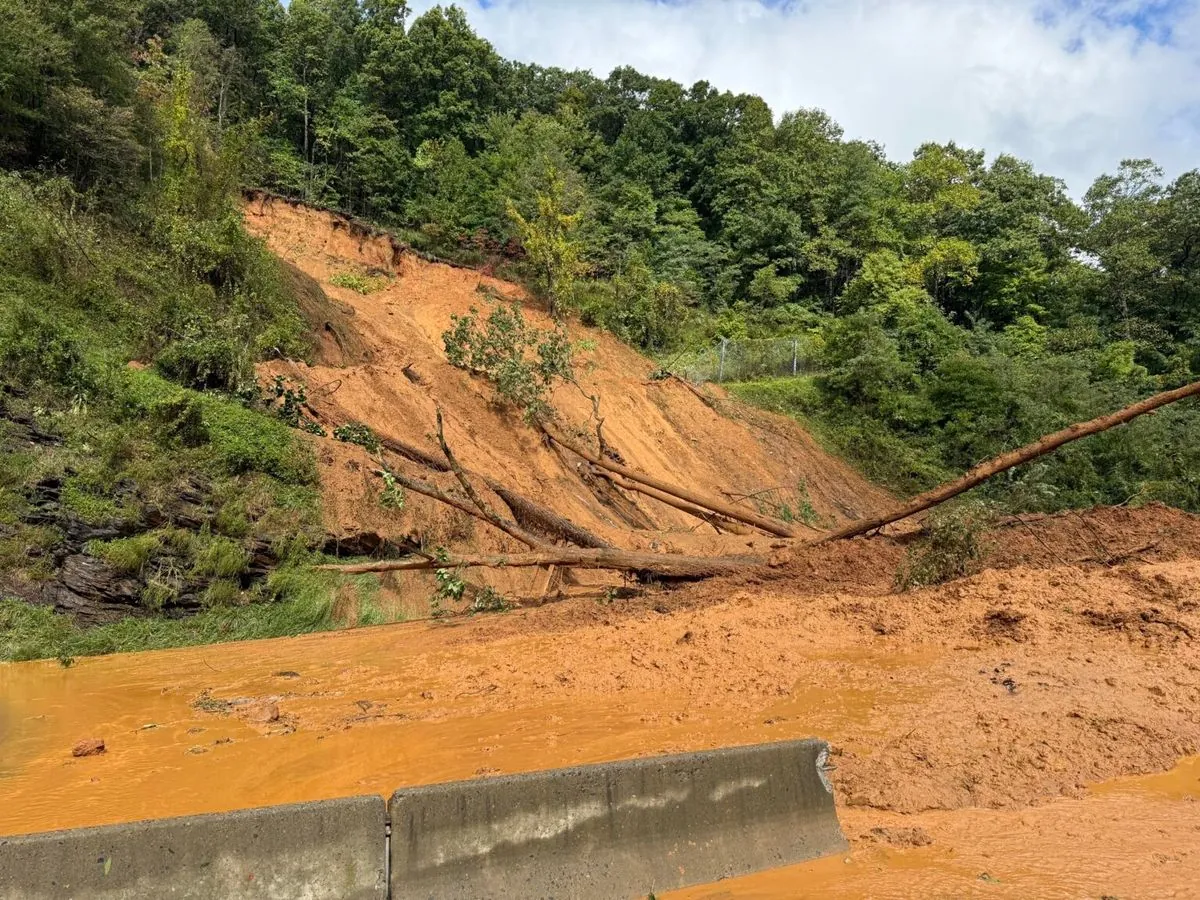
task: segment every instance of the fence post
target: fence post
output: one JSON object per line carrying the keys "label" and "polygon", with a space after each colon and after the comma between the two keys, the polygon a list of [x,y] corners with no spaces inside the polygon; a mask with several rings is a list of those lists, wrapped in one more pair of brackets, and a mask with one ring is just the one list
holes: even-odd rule
{"label": "fence post", "polygon": [[719,383],[723,381],[726,356],[726,350],[728,339],[722,336],[717,381]]}
{"label": "fence post", "polygon": [[793,378],[797,373],[798,340],[793,338],[792,345],[793,352],[792,365],[792,372]]}

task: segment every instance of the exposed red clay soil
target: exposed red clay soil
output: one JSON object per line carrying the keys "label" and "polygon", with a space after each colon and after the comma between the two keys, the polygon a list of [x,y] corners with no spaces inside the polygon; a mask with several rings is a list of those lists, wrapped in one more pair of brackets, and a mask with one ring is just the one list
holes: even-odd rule
{"label": "exposed red clay soil", "polygon": [[[550,318],[517,287],[474,271],[425,261],[403,250],[392,238],[363,228],[337,215],[259,196],[246,205],[246,225],[292,266],[320,342],[316,365],[273,363],[264,371],[296,378],[307,384],[311,407],[330,421],[359,420],[383,435],[411,443],[440,458],[435,437],[435,403],[444,409],[448,441],[466,468],[494,478],[617,545],[631,549],[711,554],[769,551],[769,539],[717,533],[713,527],[644,495],[626,494],[588,477],[575,457],[548,447],[512,410],[497,406],[491,386],[446,362],[441,336],[456,316],[489,306],[482,287],[522,304],[526,319],[539,328],[550,327]],[[829,524],[874,513],[890,505],[890,497],[821,449],[791,420],[746,408],[717,393],[721,414],[678,380],[651,380],[654,364],[601,330],[571,324],[571,337],[589,348],[577,352],[577,375],[586,392],[600,395],[606,440],[631,467],[677,484],[740,496],[773,490],[796,508],[795,495],[803,484],[815,513]],[[422,497],[412,497],[403,517],[378,508],[379,483],[365,454],[330,440],[316,441],[331,524],[348,531],[369,526],[392,538],[432,531],[452,550],[513,551],[519,546]],[[575,387],[565,386],[552,396],[565,428],[593,432],[591,402]],[[519,594],[539,595],[545,574],[516,571],[478,576]],[[331,278],[342,272],[376,272],[388,276],[382,288],[366,295],[332,284]],[[428,574],[394,578],[400,594],[409,583],[427,593]],[[450,486],[454,479],[412,466],[410,474]],[[612,581],[593,574],[584,580]]]}

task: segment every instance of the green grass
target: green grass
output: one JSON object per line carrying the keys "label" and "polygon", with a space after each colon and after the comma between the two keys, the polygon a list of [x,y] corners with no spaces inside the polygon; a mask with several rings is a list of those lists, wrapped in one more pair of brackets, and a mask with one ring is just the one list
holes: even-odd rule
{"label": "green grass", "polygon": [[[361,576],[352,579],[295,565],[273,571],[260,591],[241,593],[232,581],[218,579],[205,597],[205,609],[189,618],[130,617],[112,624],[89,628],[78,627],[69,616],[58,614],[48,607],[34,606],[15,599],[0,599],[0,660],[9,661],[57,658],[66,663],[77,657],[297,635],[333,629],[340,626],[381,624],[388,620],[374,601],[378,591],[377,578],[373,587]],[[357,621],[346,624],[335,621],[332,608],[338,587],[346,583],[359,592],[360,610]]]}
{"label": "green grass", "polygon": [[91,541],[84,548],[89,555],[103,560],[123,574],[139,574],[162,545],[162,535],[155,530],[134,536],[106,541]]}
{"label": "green grass", "polygon": [[365,295],[384,289],[389,283],[390,279],[385,274],[370,274],[354,271],[346,270],[334,274],[330,279],[330,283],[356,292]]}
{"label": "green grass", "polygon": [[233,578],[245,572],[250,556],[242,545],[229,538],[207,535],[198,535],[193,543],[192,552],[194,558],[193,571],[198,575],[219,578]]}

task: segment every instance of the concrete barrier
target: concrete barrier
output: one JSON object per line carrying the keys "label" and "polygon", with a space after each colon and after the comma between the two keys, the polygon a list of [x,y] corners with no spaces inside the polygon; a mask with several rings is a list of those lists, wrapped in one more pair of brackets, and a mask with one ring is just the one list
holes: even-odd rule
{"label": "concrete barrier", "polygon": [[157,900],[162,897],[192,900],[381,900],[387,896],[384,849],[385,809],[382,797],[370,796],[217,814],[63,831],[0,839],[0,900]]}
{"label": "concrete barrier", "polygon": [[391,895],[394,900],[437,898],[584,898],[600,900],[635,897],[795,863],[845,849],[831,791],[822,768],[829,750],[823,741],[807,740],[620,762],[400,790],[391,798]]}

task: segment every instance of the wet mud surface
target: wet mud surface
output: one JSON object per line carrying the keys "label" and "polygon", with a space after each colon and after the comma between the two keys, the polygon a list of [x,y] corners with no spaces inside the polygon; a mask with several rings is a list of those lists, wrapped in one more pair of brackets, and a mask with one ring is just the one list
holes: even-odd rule
{"label": "wet mud surface", "polygon": [[[1117,565],[1002,565],[945,586],[899,594],[866,586],[862,570],[845,590],[804,593],[799,580],[769,577],[760,584],[715,582],[612,604],[577,599],[497,616],[381,627],[283,640],[80,660],[69,669],[49,661],[1,667],[0,833],[24,832],[371,792],[386,794],[401,786],[637,756],[816,735],[833,743],[838,810],[853,848],[847,856],[686,892],[681,898],[816,896],[1186,896],[1200,880],[1200,655],[1191,636],[1200,631],[1200,563],[1174,544],[1156,558]],[[84,739],[105,740],[105,754],[75,759],[71,748]]]}

